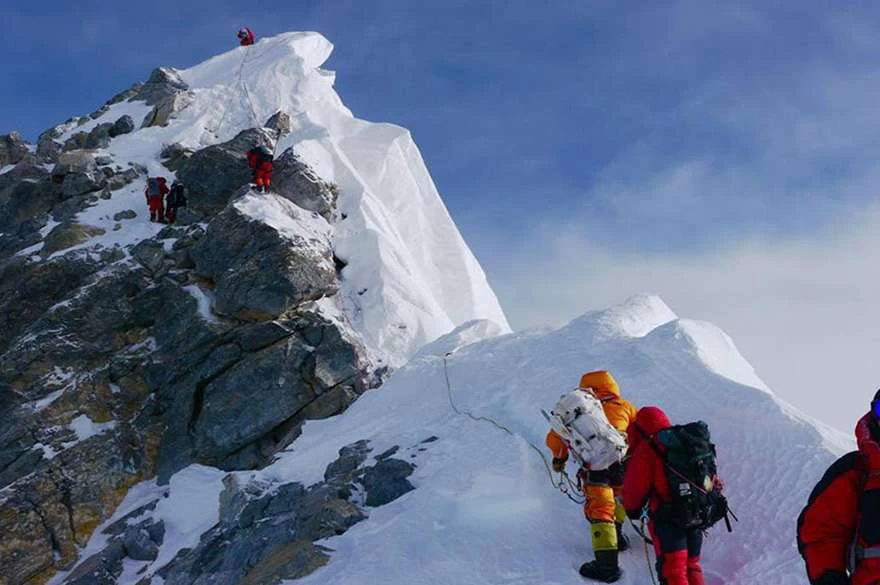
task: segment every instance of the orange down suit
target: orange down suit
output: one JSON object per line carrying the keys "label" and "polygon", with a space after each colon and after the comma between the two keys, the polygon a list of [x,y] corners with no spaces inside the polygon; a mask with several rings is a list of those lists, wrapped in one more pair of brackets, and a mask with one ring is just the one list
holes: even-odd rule
{"label": "orange down suit", "polygon": [[[594,394],[603,404],[603,409],[611,425],[624,434],[636,415],[636,408],[629,402],[621,397],[619,386],[609,372],[602,370],[583,374],[578,388],[592,389]],[[620,485],[610,485],[606,483],[593,483],[588,480],[583,487],[586,500],[584,511],[587,518],[591,523],[601,522],[614,523],[623,521],[625,517],[621,507],[620,514],[616,514],[615,491],[620,491]],[[569,457],[568,448],[563,440],[558,434],[551,430],[546,437],[546,443],[555,458],[565,460]]]}

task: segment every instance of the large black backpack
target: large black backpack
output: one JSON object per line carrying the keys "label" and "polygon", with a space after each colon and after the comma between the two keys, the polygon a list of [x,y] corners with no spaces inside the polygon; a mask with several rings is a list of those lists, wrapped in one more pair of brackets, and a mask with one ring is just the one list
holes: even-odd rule
{"label": "large black backpack", "polygon": [[732,530],[728,516],[730,512],[726,498],[722,493],[722,485],[718,477],[715,446],[711,441],[708,426],[702,420],[684,425],[673,426],[656,433],[656,443],[665,447],[665,451],[657,450],[664,460],[667,478],[673,500],[659,511],[666,518],[682,528],[706,530],[722,519],[726,522],[728,531]]}

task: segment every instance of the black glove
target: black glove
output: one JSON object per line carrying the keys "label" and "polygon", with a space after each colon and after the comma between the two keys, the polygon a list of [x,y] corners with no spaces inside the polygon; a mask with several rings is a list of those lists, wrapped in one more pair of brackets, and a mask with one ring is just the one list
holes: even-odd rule
{"label": "black glove", "polygon": [[626,516],[632,520],[639,520],[642,518],[645,508],[643,507],[638,509],[632,510],[626,510]]}
{"label": "black glove", "polygon": [[560,473],[564,472],[567,459],[561,458],[556,458],[554,457],[552,461],[552,467],[554,472]]}
{"label": "black glove", "polygon": [[823,573],[819,579],[813,582],[813,585],[849,585],[850,581],[844,572],[829,570]]}

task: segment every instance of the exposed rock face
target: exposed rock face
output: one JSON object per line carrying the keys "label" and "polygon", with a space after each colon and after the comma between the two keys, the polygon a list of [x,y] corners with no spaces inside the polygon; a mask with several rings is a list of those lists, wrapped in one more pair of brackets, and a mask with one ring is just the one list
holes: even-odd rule
{"label": "exposed rock face", "polygon": [[[220,523],[203,537],[197,548],[180,553],[160,574],[168,585],[212,584],[217,585],[276,585],[285,579],[297,579],[309,574],[329,561],[328,550],[314,542],[341,534],[367,516],[351,499],[365,476],[372,474],[375,467],[362,467],[370,450],[364,441],[342,448],[337,460],[328,467],[324,481],[307,488],[298,483],[277,486],[254,484],[240,485],[234,475],[224,479],[225,489],[221,496]],[[389,459],[408,466],[410,474],[414,468],[403,461]]]}
{"label": "exposed rock face", "polygon": [[114,138],[121,135],[130,133],[135,130],[135,125],[133,120],[129,115],[125,115],[116,120],[110,129],[109,134],[111,138]]}
{"label": "exposed rock face", "polygon": [[80,151],[62,153],[52,172],[52,181],[61,186],[61,195],[63,199],[99,190],[107,184],[107,177],[99,170],[94,157],[91,153]]}
{"label": "exposed rock face", "polygon": [[174,69],[164,67],[155,69],[147,81],[139,88],[134,96],[129,99],[144,101],[154,109],[145,117],[141,124],[142,128],[154,126],[165,126],[172,117],[191,103],[191,97],[188,92],[188,86]]}
{"label": "exposed rock face", "polygon": [[58,185],[52,183],[49,174],[43,167],[24,161],[18,163],[14,169],[0,176],[0,259],[22,248],[35,244],[40,238],[39,230],[48,222],[48,212],[61,201],[61,190]]}
{"label": "exposed rock face", "polygon": [[195,153],[180,165],[177,176],[190,190],[190,206],[198,212],[212,215],[222,210],[238,190],[252,180],[252,172],[247,164],[246,153],[255,146],[261,145],[273,149],[275,138],[271,131],[260,129],[250,129],[240,133],[230,141],[203,149]]}
{"label": "exposed rock face", "polygon": [[30,155],[28,144],[17,132],[13,132],[7,135],[0,135],[0,168],[9,165],[15,165]]}
{"label": "exposed rock face", "polygon": [[[298,436],[304,421],[339,414],[365,390],[372,373],[359,340],[347,326],[322,314],[313,301],[338,294],[331,238],[335,191],[290,152],[277,161],[282,194],[255,195],[246,186],[251,176],[244,154],[256,144],[271,146],[290,121],[279,115],[271,128],[246,130],[227,143],[192,152],[181,148],[167,156],[188,188],[191,207],[179,210],[178,223],[142,240],[114,246],[102,227],[86,224],[113,221],[140,234],[145,215],[105,199],[133,196],[123,188],[147,174],[145,167],[121,159],[120,153],[94,152],[137,126],[128,115],[105,123],[111,104],[137,98],[154,107],[145,125],[163,124],[189,102],[189,90],[174,70],[162,70],[117,96],[88,117],[74,118],[41,135],[35,155],[7,141],[0,151],[15,167],[0,176],[0,411],[0,585],[43,584],[58,570],[71,570],[63,582],[80,585],[114,584],[128,563],[153,563],[165,538],[165,526],[152,515],[156,501],[103,529],[108,544],[88,559],[78,559],[94,531],[112,516],[131,486],[153,477],[162,482],[193,462],[235,471],[262,467]],[[195,549],[182,551],[163,571],[167,583],[273,583],[307,574],[327,561],[327,554],[313,542],[341,532],[363,518],[361,491],[374,503],[389,501],[406,491],[411,467],[388,457],[366,468],[367,445],[346,448],[321,484],[307,488],[293,483],[268,492],[260,487],[227,485],[220,524]],[[94,205],[106,205],[99,214],[79,215]]]}
{"label": "exposed rock face", "polygon": [[[210,222],[206,236],[192,251],[197,273],[216,282],[217,312],[248,321],[273,320],[303,302],[334,294],[337,290],[335,269],[333,265],[329,225],[277,196],[253,194],[245,187],[236,200]],[[269,212],[277,222],[274,226],[261,220],[258,215]],[[289,221],[295,217],[300,221]]]}
{"label": "exposed rock face", "polygon": [[292,149],[288,149],[279,157],[275,160],[273,175],[273,191],[288,199],[304,209],[315,212],[329,221],[333,220],[333,211],[336,207],[338,192],[336,186],[321,179],[294,153]]}
{"label": "exposed rock face", "polygon": [[81,244],[85,242],[91,237],[104,234],[106,230],[92,226],[85,225],[73,222],[69,222],[60,224],[51,230],[44,240],[44,245],[40,253],[44,257],[50,256],[56,252],[70,248]]}
{"label": "exposed rock face", "polygon": [[286,113],[282,111],[279,111],[269,118],[265,124],[264,127],[268,128],[282,135],[290,133],[293,128],[293,123],[291,117]]}

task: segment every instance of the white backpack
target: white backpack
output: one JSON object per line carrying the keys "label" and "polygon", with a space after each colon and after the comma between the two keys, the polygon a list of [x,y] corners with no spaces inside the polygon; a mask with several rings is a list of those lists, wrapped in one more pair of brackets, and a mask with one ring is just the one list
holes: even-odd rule
{"label": "white backpack", "polygon": [[623,460],[627,449],[626,439],[609,422],[599,399],[588,390],[576,389],[560,397],[550,414],[542,411],[552,428],[566,443],[572,453],[581,465],[589,465],[592,470],[603,470]]}

